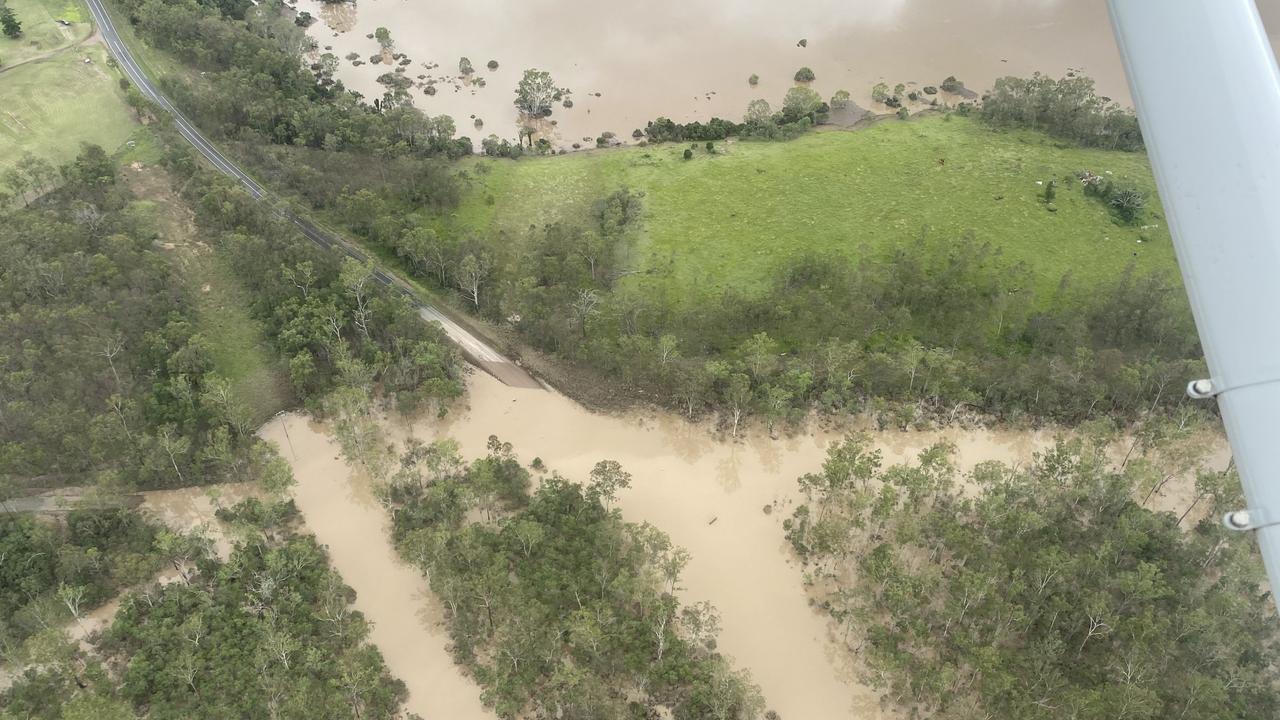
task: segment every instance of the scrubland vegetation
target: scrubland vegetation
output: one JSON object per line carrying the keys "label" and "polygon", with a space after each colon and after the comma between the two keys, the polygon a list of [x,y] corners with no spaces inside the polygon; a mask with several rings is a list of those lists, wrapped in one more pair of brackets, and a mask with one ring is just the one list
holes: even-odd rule
{"label": "scrubland vegetation", "polygon": [[806,500],[787,522],[788,537],[823,597],[822,606],[841,627],[843,646],[865,659],[864,674],[891,698],[919,714],[942,718],[1202,718],[1270,716],[1277,711],[1276,625],[1250,541],[1220,526],[1220,513],[1242,501],[1234,473],[1203,473],[1195,486],[1211,508],[1207,518],[1188,529],[1182,517],[1145,508],[1153,467],[1141,461],[1114,467],[1097,435],[1059,444],[1023,468],[988,463],[960,476],[945,444],[924,451],[916,462],[885,468],[865,438],[854,436],[831,448],[821,471],[798,479]]}
{"label": "scrubland vegetation", "polygon": [[[1074,425],[1086,435],[1016,468],[983,464],[962,478],[941,446],[910,465],[886,469],[860,438],[836,445],[822,470],[799,481],[806,500],[787,521],[787,536],[846,642],[893,704],[936,718],[1266,717],[1275,714],[1274,629],[1248,544],[1190,513],[1238,501],[1231,473],[1202,475],[1183,518],[1149,511],[1144,500],[1174,473],[1146,462],[1113,466],[1087,432],[1099,418],[1140,433],[1212,416],[1182,406],[1181,385],[1205,370],[1133,116],[1099,98],[1086,78],[1002,78],[981,102],[846,132],[813,130],[850,97],[792,87],[774,108],[761,99],[741,119],[681,124],[661,116],[637,131],[646,146],[537,159],[533,131],[472,143],[448,117],[421,114],[398,82],[367,103],[333,79],[333,62],[303,63],[304,32],[271,3],[122,0],[118,15],[158,56],[166,94],[265,184],[516,343],[608,383],[624,401],[654,401],[738,436],[745,422],[796,432],[813,416],[869,415],[885,429],[962,422]],[[465,388],[459,355],[402,295],[374,281],[374,267],[316,248],[266,204],[202,165],[161,114],[119,83],[93,89],[130,106],[194,226],[251,329],[235,342],[197,297],[189,267],[169,257],[152,209],[122,178],[121,157],[89,144],[72,159],[38,154],[6,164],[7,209],[0,210],[0,477],[6,490],[76,483],[123,491],[249,478],[278,491],[291,481],[283,461],[255,438],[243,348],[271,348],[253,363],[276,365],[290,395],[330,422],[349,462],[382,479],[396,546],[444,602],[452,652],[500,716],[599,717],[758,718],[767,706],[749,677],[717,652],[715,609],[677,599],[685,555],[658,528],[624,521],[612,504],[631,476],[606,460],[582,483],[525,470],[495,437],[486,456],[466,464],[450,444],[412,445],[392,464],[372,416],[381,408],[448,413]],[[230,559],[213,558],[201,537],[167,531],[129,510],[78,511],[57,522],[0,515],[0,573],[0,648],[23,673],[0,697],[0,718],[392,717],[406,692],[387,671],[347,590],[287,504],[252,501],[222,513],[241,533]],[[62,639],[59,628],[124,590],[118,617],[87,649]],[[527,117],[570,102],[548,74],[530,69],[514,97]],[[901,108],[902,89],[883,87],[878,102]],[[154,585],[162,566],[177,575]]]}

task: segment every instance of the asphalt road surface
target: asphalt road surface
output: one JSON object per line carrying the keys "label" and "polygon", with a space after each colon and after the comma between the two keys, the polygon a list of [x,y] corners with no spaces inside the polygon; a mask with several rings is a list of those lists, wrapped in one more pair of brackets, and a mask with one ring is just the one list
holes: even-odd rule
{"label": "asphalt road surface", "polygon": [[[171,115],[180,134],[219,171],[236,179],[255,200],[271,199],[271,195],[238,166],[222,154],[165,96],[151,81],[118,35],[112,19],[100,0],[86,0],[110,53],[141,93],[156,105]],[[518,387],[541,388],[540,383],[519,366],[434,307],[421,301],[403,281],[380,267],[373,272],[377,280],[410,298],[425,321],[437,323],[470,361],[506,384]],[[321,247],[335,250],[361,262],[367,261],[368,256],[349,242],[325,231],[278,203],[275,211],[296,226],[303,235]]]}

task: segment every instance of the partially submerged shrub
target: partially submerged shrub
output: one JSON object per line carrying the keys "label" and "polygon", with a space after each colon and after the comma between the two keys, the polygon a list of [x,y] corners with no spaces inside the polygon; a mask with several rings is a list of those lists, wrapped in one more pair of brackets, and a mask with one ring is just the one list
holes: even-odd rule
{"label": "partially submerged shrub", "polygon": [[815,80],[816,76],[814,72],[809,67],[805,66],[796,71],[793,79],[797,82],[811,82]]}

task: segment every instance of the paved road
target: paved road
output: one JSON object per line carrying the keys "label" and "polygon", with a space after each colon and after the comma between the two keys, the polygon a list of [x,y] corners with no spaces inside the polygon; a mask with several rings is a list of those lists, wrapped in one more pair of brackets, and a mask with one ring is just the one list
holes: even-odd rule
{"label": "paved road", "polygon": [[[119,36],[112,19],[100,0],[86,0],[108,49],[136,87],[151,101],[171,115],[180,134],[220,171],[236,179],[255,200],[272,199],[270,194],[233,162],[227,158],[177,109],[148,77]],[[419,314],[425,321],[437,323],[470,361],[507,384],[519,387],[542,388],[538,381],[517,365],[434,307],[421,301],[404,281],[378,267],[374,272],[377,280],[410,298],[417,306]],[[336,250],[363,263],[369,257],[349,242],[321,229],[310,221],[294,213],[281,203],[276,203],[276,210],[281,216],[293,223],[304,236],[323,248]]]}

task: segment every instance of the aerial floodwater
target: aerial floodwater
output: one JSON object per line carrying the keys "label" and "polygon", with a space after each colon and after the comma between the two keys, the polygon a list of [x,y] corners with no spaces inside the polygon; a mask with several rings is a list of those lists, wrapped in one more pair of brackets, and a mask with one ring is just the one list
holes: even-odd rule
{"label": "aerial floodwater", "polygon": [[[322,52],[331,52],[340,60],[336,77],[372,101],[386,90],[376,79],[400,65],[367,62],[382,50],[373,35],[379,26],[389,29],[394,52],[409,60],[402,75],[416,84],[408,92],[426,113],[452,115],[460,134],[477,140],[491,134],[514,140],[521,124],[512,102],[517,82],[527,67],[549,71],[559,87],[570,89],[571,109],[555,103],[553,116],[536,128],[560,147],[595,145],[595,138],[607,131],[629,140],[633,130],[662,115],[682,123],[719,117],[739,121],[749,101],[762,97],[777,108],[801,65],[817,74],[812,86],[825,98],[844,88],[860,107],[888,112],[870,101],[871,88],[878,82],[923,90],[952,75],[980,94],[998,77],[1039,71],[1058,77],[1072,71],[1094,77],[1099,93],[1127,105],[1129,94],[1103,0],[820,0],[788,4],[765,0],[655,0],[639,6],[570,0],[513,3],[490,0],[442,5],[414,0],[360,0],[344,3],[298,0],[296,7],[319,19],[308,29]],[[1264,0],[1258,4],[1272,29],[1280,26],[1280,0]],[[467,57],[476,71],[465,80],[458,75],[460,58]],[[956,103],[962,96],[923,96]],[[911,110],[926,108],[925,103],[909,103]],[[345,58],[357,53],[360,66]]]}
{"label": "aerial floodwater", "polygon": [[[398,417],[385,425],[389,438],[455,438],[468,459],[482,456],[490,434],[512,443],[525,463],[537,456],[569,478],[581,480],[600,459],[615,459],[634,475],[633,486],[618,497],[625,520],[654,524],[692,554],[681,582],[686,602],[708,600],[722,613],[720,648],[759,683],[770,706],[783,716],[816,720],[879,716],[879,693],[861,683],[854,668],[847,667],[829,633],[827,619],[808,604],[801,567],[787,548],[781,523],[797,502],[796,477],[819,469],[834,435],[822,432],[785,439],[772,439],[760,429],[738,443],[714,437],[706,427],[663,412],[631,413],[615,416],[593,414],[557,392],[512,388],[483,373],[471,375],[465,407],[456,408],[441,422],[433,417],[410,422]],[[357,592],[356,606],[373,622],[373,637],[393,672],[410,687],[408,709],[425,717],[469,720],[493,717],[478,701],[479,689],[450,661],[440,609],[419,574],[398,560],[390,543],[385,510],[376,503],[367,476],[350,471],[326,429],[292,413],[265,424],[260,435],[278,445],[298,479],[293,493],[307,525],[329,549],[334,566]],[[1051,433],[953,429],[945,432],[880,433],[873,436],[887,463],[910,460],[922,449],[943,439],[955,444],[957,464],[966,469],[986,459],[1017,463],[1053,442]]]}

